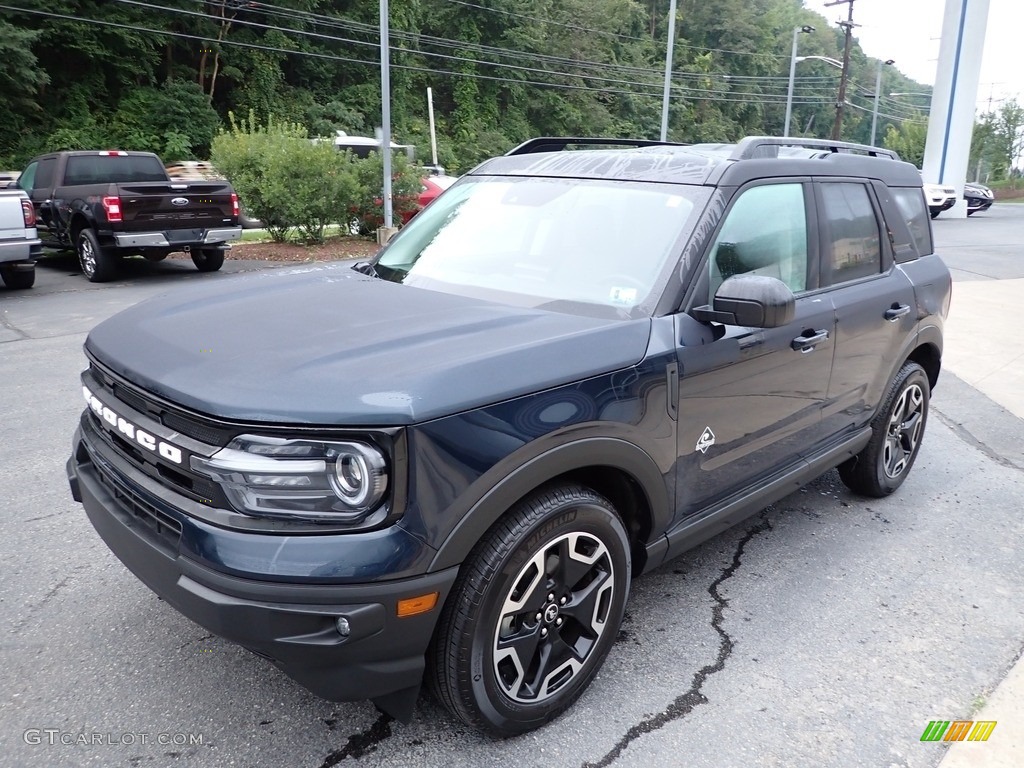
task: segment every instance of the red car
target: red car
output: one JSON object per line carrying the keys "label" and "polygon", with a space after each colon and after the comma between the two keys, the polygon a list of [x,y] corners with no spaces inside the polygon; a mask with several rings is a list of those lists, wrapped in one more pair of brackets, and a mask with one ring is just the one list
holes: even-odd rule
{"label": "red car", "polygon": [[[411,196],[394,196],[394,218],[403,225],[407,224],[415,215],[454,183],[458,178],[444,175],[432,175],[421,178],[421,190],[414,200]],[[370,210],[361,213],[357,207],[350,209],[355,217],[351,226],[352,234],[370,234],[383,224],[383,200],[379,197],[374,199],[374,207]]]}
{"label": "red car", "polygon": [[436,198],[444,191],[454,184],[458,178],[444,175],[432,175],[421,179],[421,191],[417,198],[418,208],[402,211],[400,215],[403,224],[407,224],[412,217]]}

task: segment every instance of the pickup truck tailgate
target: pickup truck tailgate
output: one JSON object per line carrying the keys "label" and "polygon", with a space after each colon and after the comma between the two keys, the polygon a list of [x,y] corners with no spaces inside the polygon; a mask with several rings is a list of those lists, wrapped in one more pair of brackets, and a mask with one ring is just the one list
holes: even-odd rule
{"label": "pickup truck tailgate", "polygon": [[184,182],[179,181],[163,183],[147,182],[135,184],[125,183],[117,185],[121,201],[122,231],[165,230],[170,227],[196,229],[218,227],[237,223],[233,210],[232,192],[229,184],[217,181],[204,181]]}
{"label": "pickup truck tailgate", "polygon": [[19,192],[9,192],[5,190],[0,192],[0,239],[15,238],[25,238],[25,223],[21,200],[25,199],[23,194]]}

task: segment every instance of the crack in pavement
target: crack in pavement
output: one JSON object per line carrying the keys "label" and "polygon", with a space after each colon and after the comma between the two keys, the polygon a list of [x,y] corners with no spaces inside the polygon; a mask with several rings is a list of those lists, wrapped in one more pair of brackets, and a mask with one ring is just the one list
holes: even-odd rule
{"label": "crack in pavement", "polygon": [[724,669],[725,663],[733,651],[734,641],[723,627],[725,609],[730,602],[720,594],[719,587],[734,575],[740,565],[746,545],[757,535],[773,528],[766,516],[762,521],[748,530],[738,543],[731,563],[707,589],[714,602],[711,624],[720,637],[718,652],[714,663],[703,666],[693,677],[690,688],[661,712],[632,726],[605,756],[595,763],[584,762],[581,768],[605,768],[615,761],[633,741],[689,714],[695,707],[709,700],[700,692],[708,677]]}
{"label": "crack in pavement", "polygon": [[978,450],[988,458],[1002,466],[1024,472],[1024,468],[1018,465],[1000,454],[979,439],[960,423],[956,421],[933,406],[931,410],[942,423],[950,429],[964,442]]}
{"label": "crack in pavement", "polygon": [[[382,712],[375,722],[366,730],[349,736],[345,746],[328,754],[319,768],[331,768],[349,757],[357,760],[369,753],[375,751],[380,742],[392,735],[391,726],[394,718]],[[329,728],[333,729],[333,724],[327,723]]]}

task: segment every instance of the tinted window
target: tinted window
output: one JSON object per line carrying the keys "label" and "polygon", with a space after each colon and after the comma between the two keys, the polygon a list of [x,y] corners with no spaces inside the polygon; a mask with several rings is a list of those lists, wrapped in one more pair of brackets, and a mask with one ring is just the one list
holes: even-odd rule
{"label": "tinted window", "polygon": [[30,192],[33,188],[36,171],[38,167],[38,162],[32,162],[27,166],[18,179],[17,186],[24,191]]}
{"label": "tinted window", "polygon": [[890,188],[891,194],[909,230],[920,255],[924,255],[933,253],[929,223],[929,213],[921,188],[912,187],[908,188]]}
{"label": "tinted window", "polygon": [[839,283],[878,274],[881,270],[881,256],[880,235],[878,221],[866,186],[856,183],[826,183],[821,185],[823,205],[823,217],[827,224],[827,238],[821,286]]}
{"label": "tinted window", "polygon": [[56,164],[56,158],[44,158],[40,161],[37,169],[33,188],[44,189],[50,188],[53,183],[54,172]]}
{"label": "tinted window", "polygon": [[724,280],[735,275],[748,274],[771,276],[781,280],[795,293],[807,288],[807,230],[803,186],[799,184],[775,184],[751,188],[742,193],[729,212],[712,249],[709,260],[710,293],[712,297]]}
{"label": "tinted window", "polygon": [[65,173],[65,184],[69,186],[89,184],[135,182],[151,182],[166,181],[168,177],[165,170],[158,159],[153,156],[106,156],[98,155],[76,155],[68,158]]}

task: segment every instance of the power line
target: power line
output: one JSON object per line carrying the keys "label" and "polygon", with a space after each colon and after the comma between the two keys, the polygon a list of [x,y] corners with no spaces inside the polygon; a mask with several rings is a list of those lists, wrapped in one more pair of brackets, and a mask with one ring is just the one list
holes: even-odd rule
{"label": "power line", "polygon": [[[392,37],[415,43],[421,42],[431,45],[460,50],[474,51],[484,54],[538,61],[546,61],[561,65],[567,64],[605,70],[612,69],[627,73],[631,72],[644,75],[659,76],[663,70],[659,68],[634,66],[617,63],[575,59],[497,47],[400,30],[392,30]],[[323,26],[343,29],[351,28],[376,34],[378,28],[358,22],[304,12],[291,12],[266,3],[253,3],[256,11],[269,15],[303,19]],[[753,75],[729,75],[713,73],[673,71],[673,78],[703,79],[716,76],[735,81],[777,83],[786,82],[785,76]],[[294,28],[265,25],[234,18],[234,23],[346,42],[378,48],[377,42],[353,40],[308,32]],[[400,48],[401,51],[439,58],[460,60],[478,64],[506,66],[512,70],[516,67],[498,62],[483,61],[462,56],[450,56],[420,49]],[[182,12],[215,20],[219,17],[208,14],[158,6],[136,0],[116,0],[125,3],[160,9],[171,12]],[[526,71],[542,72],[559,75],[568,73],[526,67]],[[827,77],[807,77],[805,81],[817,80],[826,81]],[[203,4],[206,0],[191,0]],[[610,77],[601,79],[613,81]]]}

